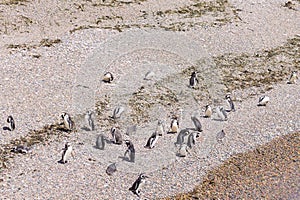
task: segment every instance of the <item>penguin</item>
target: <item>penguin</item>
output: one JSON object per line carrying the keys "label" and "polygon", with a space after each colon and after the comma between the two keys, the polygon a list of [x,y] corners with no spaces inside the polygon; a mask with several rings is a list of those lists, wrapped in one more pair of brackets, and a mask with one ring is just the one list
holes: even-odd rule
{"label": "penguin", "polygon": [[97,137],[96,142],[96,148],[103,150],[104,150],[105,146],[106,139],[104,135],[103,134],[99,134]]}
{"label": "penguin", "polygon": [[297,81],[298,77],[297,76],[297,72],[295,71],[293,71],[289,78],[289,81],[286,83],[291,84],[295,84]]}
{"label": "penguin", "polygon": [[63,120],[65,128],[68,130],[72,130],[73,128],[73,122],[69,114],[68,114],[64,112],[61,116]]}
{"label": "penguin", "polygon": [[10,123],[10,127],[9,130],[12,131],[15,129],[15,123],[13,118],[10,114],[10,116],[8,116],[7,121],[7,123]]}
{"label": "penguin", "polygon": [[178,118],[174,118],[171,122],[171,125],[169,130],[168,133],[170,133],[174,134],[178,132],[179,130],[179,123],[177,119]]}
{"label": "penguin", "polygon": [[115,108],[113,112],[112,118],[115,119],[120,118],[124,110],[124,107],[121,107],[119,106]]}
{"label": "penguin", "polygon": [[113,163],[111,164],[107,167],[106,172],[108,175],[111,175],[117,171],[116,164],[117,163]]}
{"label": "penguin", "polygon": [[145,179],[149,177],[147,176],[143,173],[141,173],[138,178],[129,189],[132,192],[139,197],[140,197],[140,187],[145,183]]}
{"label": "penguin", "polygon": [[163,121],[162,120],[158,120],[158,122],[155,132],[157,132],[159,136],[162,136],[164,134],[165,130],[164,131]]}
{"label": "penguin", "polygon": [[193,72],[191,75],[189,83],[190,83],[190,87],[193,88],[195,88],[197,83],[198,83],[197,75],[196,72]]}
{"label": "penguin", "polygon": [[225,133],[224,130],[221,130],[221,131],[217,133],[216,138],[218,142],[221,142],[224,137],[225,137]]}
{"label": "penguin", "polygon": [[125,158],[128,152],[129,155],[129,161],[131,162],[135,162],[135,149],[133,144],[130,140],[126,140],[125,143],[127,145],[127,149],[124,154],[124,156]]}
{"label": "penguin", "polygon": [[229,118],[227,118],[227,114],[223,107],[221,106],[220,106],[216,108],[216,111],[218,116],[221,120],[225,121]]}
{"label": "penguin", "polygon": [[148,71],[145,75],[144,80],[151,80],[155,75],[156,74],[152,71]]}
{"label": "penguin", "polygon": [[187,144],[188,147],[191,148],[195,145],[196,141],[196,138],[199,137],[199,133],[195,132],[193,132],[189,134]]}
{"label": "penguin", "polygon": [[206,118],[210,118],[212,114],[212,109],[210,105],[206,105],[205,108],[204,117]]}
{"label": "penguin", "polygon": [[196,116],[192,116],[191,119],[193,122],[195,126],[196,130],[196,131],[201,132],[202,132],[202,126],[199,120]]}
{"label": "penguin", "polygon": [[270,99],[268,96],[262,95],[264,96],[259,97],[259,101],[257,105],[258,106],[266,106]]}
{"label": "penguin", "polygon": [[188,135],[189,134],[189,130],[185,129],[183,130],[182,130],[178,133],[177,140],[175,144],[176,145],[182,145],[184,142],[184,137]]}
{"label": "penguin", "polygon": [[117,129],[114,127],[111,128],[111,133],[113,138],[113,142],[116,144],[121,145],[123,141],[122,138],[121,132]]}
{"label": "penguin", "polygon": [[158,132],[154,132],[150,137],[147,142],[145,146],[143,147],[151,149],[154,148],[155,145],[157,141],[159,136]]}
{"label": "penguin", "polygon": [[177,156],[180,157],[186,157],[187,155],[187,145],[183,143],[183,145],[182,143],[177,153]]}
{"label": "penguin", "polygon": [[70,156],[71,154],[72,156],[72,147],[70,143],[68,141],[65,145],[65,148],[63,150],[62,159],[59,161],[58,162],[63,164],[67,163],[67,161]]}
{"label": "penguin", "polygon": [[89,127],[90,131],[93,131],[95,129],[94,120],[92,114],[93,116],[93,112],[89,110],[90,111],[87,111],[85,118]]}
{"label": "penguin", "polygon": [[30,151],[30,148],[22,145],[19,145],[17,146],[13,148],[12,148],[11,152],[17,153],[26,154]]}
{"label": "penguin", "polygon": [[102,81],[106,83],[111,83],[114,79],[113,75],[111,74],[113,73],[107,72],[106,72],[103,77]]}
{"label": "penguin", "polygon": [[228,104],[230,108],[231,109],[227,111],[230,112],[232,111],[235,112],[235,107],[233,102],[230,96],[231,95],[226,95],[225,98],[226,99]]}

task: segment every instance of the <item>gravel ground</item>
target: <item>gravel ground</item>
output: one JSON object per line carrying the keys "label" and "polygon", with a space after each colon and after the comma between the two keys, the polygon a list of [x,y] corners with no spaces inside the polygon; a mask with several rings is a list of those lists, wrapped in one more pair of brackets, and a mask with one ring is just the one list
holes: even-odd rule
{"label": "gravel ground", "polygon": [[[13,115],[16,121],[17,129],[11,132],[0,130],[1,157],[5,162],[8,168],[1,167],[0,181],[1,187],[0,194],[3,199],[55,199],[60,198],[71,199],[132,199],[136,198],[128,189],[142,171],[149,176],[142,190],[142,199],[155,199],[190,191],[204,179],[208,171],[220,165],[233,155],[253,149],[276,138],[299,130],[300,108],[299,84],[286,85],[287,74],[294,70],[299,70],[299,1],[292,1],[292,8],[286,7],[284,1],[255,2],[223,1],[214,1],[196,5],[194,1],[183,2],[160,1],[155,4],[149,1],[110,1],[105,4],[93,1],[51,2],[4,1],[0,3],[1,15],[1,60],[2,72],[0,86],[2,95],[0,99],[2,126],[8,125],[5,121],[8,115]],[[147,139],[154,130],[158,119],[163,119],[167,128],[172,116],[179,113],[179,109],[183,110],[180,128],[193,127],[190,116],[196,114],[200,119],[204,129],[197,143],[185,159],[176,156],[177,147],[173,146],[177,135],[163,135],[154,149],[150,150],[143,148]],[[119,126],[123,134],[127,127],[137,124],[137,132],[124,137],[133,141],[137,152],[137,161],[133,164],[121,160],[126,147],[110,144],[102,151],[94,148],[96,137],[100,132],[110,137],[108,130],[113,126]],[[201,118],[203,106],[210,102],[214,106],[223,105],[223,98],[227,92],[231,92],[238,111],[229,114],[229,121],[222,122],[216,119],[207,119]],[[253,76],[258,85],[247,82],[249,77],[244,75],[232,82],[225,78],[228,63],[233,67],[230,72],[247,73],[230,63],[244,57],[246,53],[248,59],[245,68],[251,68],[251,63],[265,63]],[[33,152],[24,156],[8,153],[8,149],[16,143],[28,143],[30,134],[35,135],[39,131],[47,140],[39,138],[39,144],[33,145]],[[43,126],[59,122],[60,113],[65,111],[70,113],[75,119],[78,131],[67,133]],[[65,141],[72,142],[76,156],[64,165],[58,163]],[[88,109],[95,110],[96,131],[86,131],[82,129],[84,125],[83,114]],[[198,71],[200,82],[198,88],[194,90],[187,87],[189,76],[193,70]],[[125,105],[125,111],[121,118],[115,122],[108,119],[116,105]],[[116,78],[112,84],[105,84],[98,81],[106,70],[112,71]],[[271,102],[265,107],[256,107],[258,97],[263,93],[270,95]],[[105,175],[105,168],[112,162],[117,162],[118,171],[111,177]],[[284,73],[274,73],[272,81],[264,81],[264,73],[277,72],[280,65],[286,67]],[[142,81],[144,74],[150,69],[156,73],[154,80]],[[227,135],[221,143],[216,141],[216,134],[223,129]],[[255,56],[262,53],[276,52],[276,56]],[[202,14],[194,16],[200,10]],[[248,87],[236,87],[244,84]],[[225,56],[231,52],[230,58]]]}

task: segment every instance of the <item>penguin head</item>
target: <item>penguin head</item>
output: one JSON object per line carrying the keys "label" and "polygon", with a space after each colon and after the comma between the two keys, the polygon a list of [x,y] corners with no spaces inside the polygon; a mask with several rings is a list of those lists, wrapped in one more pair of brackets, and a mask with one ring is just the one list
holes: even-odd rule
{"label": "penguin head", "polygon": [[112,134],[115,133],[116,129],[115,127],[112,127],[110,131],[111,131]]}
{"label": "penguin head", "polygon": [[197,76],[195,75],[197,75],[195,71],[191,73],[193,74],[190,76],[195,77]]}
{"label": "penguin head", "polygon": [[9,123],[13,121],[13,117],[10,115],[9,117],[8,115],[7,122],[8,123]]}
{"label": "penguin head", "polygon": [[144,174],[146,173],[141,173],[139,176],[140,179],[143,179],[150,178]]}
{"label": "penguin head", "polygon": [[67,114],[68,113],[64,112],[61,114],[61,118],[64,119],[64,118]]}
{"label": "penguin head", "polygon": [[65,149],[68,149],[71,145],[71,143],[70,142],[66,142],[65,147]]}
{"label": "penguin head", "polygon": [[125,145],[126,143],[127,147],[131,146],[131,144],[132,144],[130,140],[125,140]]}

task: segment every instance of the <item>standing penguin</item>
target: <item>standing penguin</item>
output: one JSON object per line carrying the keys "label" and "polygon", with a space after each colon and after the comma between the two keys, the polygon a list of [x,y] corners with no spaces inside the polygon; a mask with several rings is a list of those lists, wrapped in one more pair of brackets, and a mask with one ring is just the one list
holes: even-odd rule
{"label": "standing penguin", "polygon": [[105,141],[106,139],[104,135],[103,134],[99,134],[97,137],[96,142],[96,148],[103,150],[104,150],[105,146]]}
{"label": "standing penguin", "polygon": [[72,156],[72,147],[70,143],[68,141],[65,145],[65,149],[64,147],[63,150],[62,159],[59,161],[58,162],[63,164],[67,163],[67,161],[70,156],[71,154]]}
{"label": "standing penguin", "polygon": [[262,95],[259,99],[259,101],[257,105],[258,106],[266,106],[270,99],[268,96],[263,95],[263,97]]}
{"label": "standing penguin", "polygon": [[227,118],[227,114],[225,110],[222,106],[220,106],[216,108],[216,112],[218,116],[221,120],[225,121],[229,118]]}
{"label": "standing penguin", "polygon": [[115,119],[120,118],[122,114],[124,111],[124,107],[119,106],[115,108],[113,112],[112,118]]}
{"label": "standing penguin", "polygon": [[225,133],[224,130],[221,130],[221,131],[217,133],[216,138],[218,142],[221,142],[224,137],[225,137]]}
{"label": "standing penguin", "polygon": [[230,108],[230,110],[227,110],[230,112],[231,111],[235,112],[235,107],[233,102],[230,96],[231,95],[226,95],[225,98],[226,99],[228,104]]}
{"label": "standing penguin", "polygon": [[297,72],[295,71],[293,71],[289,78],[288,84],[295,84],[297,81],[298,77],[297,76]]}
{"label": "standing penguin", "polygon": [[9,117],[8,115],[7,122],[8,123],[10,124],[10,126],[9,130],[12,131],[15,129],[15,123],[13,118],[11,115]]}
{"label": "standing penguin", "polygon": [[189,130],[187,129],[183,129],[185,130],[181,130],[178,134],[177,139],[175,145],[177,146],[178,145],[182,145],[184,142],[184,137],[188,135],[189,134]]}
{"label": "standing penguin", "polygon": [[113,142],[116,144],[121,145],[123,141],[121,133],[117,128],[113,127],[111,129],[111,133],[113,138]]}
{"label": "standing penguin", "polygon": [[62,117],[65,129],[70,130],[74,129],[73,128],[73,122],[69,114],[68,114],[64,112],[65,113],[62,113],[61,117]]}
{"label": "standing penguin", "polygon": [[127,149],[124,154],[124,156],[125,158],[128,152],[129,155],[129,161],[131,162],[135,162],[135,150],[134,146],[132,142],[128,140],[125,141],[125,142],[127,146]]}
{"label": "standing penguin", "polygon": [[145,183],[145,179],[149,177],[147,176],[143,173],[141,173],[138,178],[129,189],[131,191],[136,195],[139,197],[140,197],[140,187]]}
{"label": "standing penguin", "polygon": [[162,136],[164,134],[165,130],[164,131],[163,121],[162,120],[158,120],[158,125],[157,123],[156,131],[154,132],[158,133],[159,136]]}
{"label": "standing penguin", "polygon": [[151,149],[154,148],[155,145],[158,139],[159,135],[157,132],[154,132],[147,141],[146,145],[143,147]]}
{"label": "standing penguin", "polygon": [[193,88],[195,88],[197,83],[198,83],[197,75],[196,72],[193,72],[191,75],[189,83],[190,83],[190,87]]}
{"label": "standing penguin", "polygon": [[206,118],[210,118],[212,114],[212,109],[210,105],[206,105],[205,108],[204,117]]}
{"label": "standing penguin", "polygon": [[93,116],[93,112],[89,110],[90,111],[87,111],[85,118],[89,127],[89,128],[92,132],[95,128]]}
{"label": "standing penguin", "polygon": [[191,148],[195,145],[196,141],[196,138],[199,137],[199,133],[195,132],[193,132],[189,134],[187,144],[188,147]]}
{"label": "standing penguin", "polygon": [[179,130],[179,123],[177,119],[178,118],[174,118],[171,122],[171,125],[169,130],[168,133],[170,133],[174,134],[178,132]]}
{"label": "standing penguin", "polygon": [[196,116],[192,116],[191,119],[193,122],[195,126],[196,130],[196,131],[201,132],[202,132],[202,125],[199,120]]}
{"label": "standing penguin", "polygon": [[106,72],[103,77],[102,81],[107,83],[111,83],[114,79],[113,75],[111,74],[113,73],[107,72]]}

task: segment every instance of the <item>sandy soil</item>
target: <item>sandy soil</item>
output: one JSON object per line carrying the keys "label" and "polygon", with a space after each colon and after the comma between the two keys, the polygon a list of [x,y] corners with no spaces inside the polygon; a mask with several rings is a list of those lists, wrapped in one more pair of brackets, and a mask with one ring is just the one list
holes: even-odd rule
{"label": "sandy soil", "polygon": [[[71,199],[133,199],[137,198],[128,189],[141,171],[150,176],[142,190],[142,199],[155,199],[190,191],[204,180],[210,170],[220,165],[233,155],[253,149],[278,137],[299,131],[300,107],[299,84],[285,84],[292,70],[300,71],[300,48],[299,1],[242,2],[238,1],[117,1],[39,1],[5,0],[0,2],[0,51],[1,57],[0,64],[2,71],[0,82],[1,95],[0,104],[2,127],[7,126],[6,117],[13,114],[16,122],[16,131],[0,130],[1,155],[0,194],[3,199],[55,199],[60,198]],[[204,129],[197,143],[186,158],[176,157],[176,135],[163,135],[154,149],[148,150],[143,147],[148,138],[155,129],[158,118],[163,120],[168,128],[172,116],[179,113],[182,108],[180,129],[192,127],[191,115],[197,115],[200,119]],[[127,147],[108,144],[103,151],[94,148],[96,137],[100,132],[110,138],[109,129],[113,126],[119,126],[125,138],[133,141],[137,152],[137,160],[134,164],[121,160]],[[221,123],[214,114],[213,119],[201,118],[204,106],[209,103],[214,107],[225,104],[224,97],[230,91],[237,108],[237,112],[229,113],[229,120]],[[69,112],[76,122],[77,131],[67,133],[57,129],[61,112]],[[72,142],[76,155],[65,165],[58,164],[65,141]],[[82,128],[86,125],[84,114],[88,108],[95,111],[96,131],[87,131]],[[26,144],[32,148],[32,152],[26,155],[12,154],[9,149],[18,144]],[[117,122],[109,119],[113,109],[120,104],[126,108],[123,116]],[[198,71],[200,81],[196,89],[187,88],[191,71]],[[263,94],[270,96],[272,102],[266,107],[256,107],[258,97]],[[111,85],[100,81],[103,73],[108,70],[114,73],[115,79]],[[105,174],[105,168],[112,162],[116,162],[118,170],[111,178]],[[216,135],[222,128],[227,135],[222,143],[217,142]],[[157,75],[150,81],[142,80],[149,69]],[[137,131],[129,136],[125,135],[126,128],[137,124]],[[295,174],[299,173],[299,163],[295,162]],[[291,198],[298,194],[286,189]],[[221,188],[220,197],[228,197]],[[296,179],[293,184],[299,185]]]}

